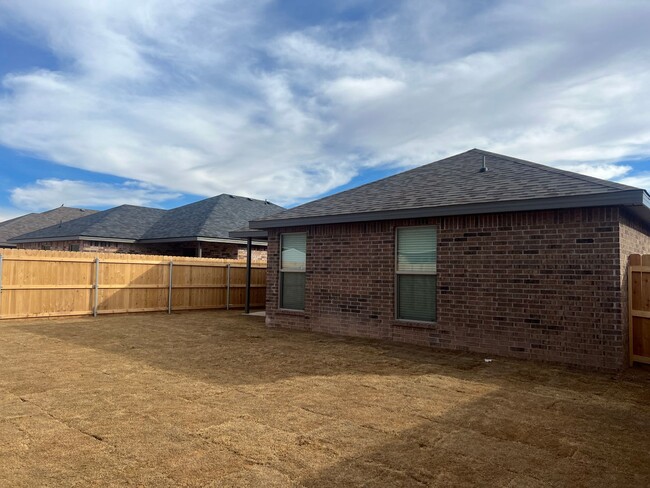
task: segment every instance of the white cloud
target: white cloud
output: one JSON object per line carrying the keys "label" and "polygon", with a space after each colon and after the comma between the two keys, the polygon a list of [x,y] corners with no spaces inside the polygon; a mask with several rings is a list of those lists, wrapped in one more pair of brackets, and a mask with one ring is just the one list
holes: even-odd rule
{"label": "white cloud", "polygon": [[179,197],[179,193],[172,193],[142,182],[130,181],[120,184],[100,183],[74,180],[44,179],[24,187],[14,188],[11,192],[11,201],[16,207],[27,209],[31,211],[44,211],[64,205],[71,207],[110,207],[125,204],[144,206],[155,206],[162,202]]}
{"label": "white cloud", "polygon": [[650,96],[650,61],[643,48],[650,43],[650,3],[631,0],[594,5],[589,1],[537,2],[500,1],[477,7],[475,2],[413,0],[396,3],[388,14],[370,15],[365,22],[338,21],[302,29],[297,22],[273,23],[270,12],[283,7],[269,1],[201,0],[166,0],[91,2],[80,0],[24,0],[20,2],[0,2],[0,28],[17,30],[49,48],[61,62],[58,69],[9,74],[3,79],[4,94],[0,99],[0,143],[65,165],[147,182],[158,187],[208,196],[224,192],[254,196],[285,204],[320,194],[346,182],[366,166],[411,166],[475,147],[577,170],[598,177],[621,178],[628,167],[615,161],[650,155]]}
{"label": "white cloud", "polygon": [[632,171],[632,167],[628,165],[613,163],[597,163],[593,164],[585,163],[572,163],[570,164],[564,164],[560,166],[562,169],[575,172],[580,173],[597,178],[609,180],[614,180],[622,177]]}
{"label": "white cloud", "polygon": [[645,189],[650,192],[650,172],[643,172],[636,175],[627,177],[617,180],[620,183]]}
{"label": "white cloud", "polygon": [[395,96],[399,91],[405,88],[404,84],[400,81],[384,77],[362,78],[343,77],[335,80],[325,87],[324,92],[334,103],[351,104],[362,104],[377,100],[391,96]]}
{"label": "white cloud", "polygon": [[25,212],[15,208],[9,207],[0,207],[0,223],[20,216],[25,214]]}

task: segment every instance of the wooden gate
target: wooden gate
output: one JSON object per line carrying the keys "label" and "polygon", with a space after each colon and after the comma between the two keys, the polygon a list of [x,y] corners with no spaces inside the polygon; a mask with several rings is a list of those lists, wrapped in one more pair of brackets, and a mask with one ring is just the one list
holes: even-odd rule
{"label": "wooden gate", "polygon": [[630,366],[634,362],[650,364],[650,255],[631,255],[629,261],[628,288],[630,352]]}

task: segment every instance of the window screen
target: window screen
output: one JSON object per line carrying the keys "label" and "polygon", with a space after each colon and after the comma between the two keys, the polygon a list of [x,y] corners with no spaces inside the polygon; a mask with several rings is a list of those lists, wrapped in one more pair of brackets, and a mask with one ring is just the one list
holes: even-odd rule
{"label": "window screen", "polygon": [[302,233],[296,233],[294,234],[282,234],[281,239],[280,274],[280,308],[295,310],[304,310],[305,294],[306,241],[306,234]]}
{"label": "window screen", "polygon": [[397,319],[431,322],[436,321],[437,312],[436,307],[437,277],[437,236],[435,227],[413,227],[411,228],[398,228],[397,233],[397,261],[396,265],[397,279]]}

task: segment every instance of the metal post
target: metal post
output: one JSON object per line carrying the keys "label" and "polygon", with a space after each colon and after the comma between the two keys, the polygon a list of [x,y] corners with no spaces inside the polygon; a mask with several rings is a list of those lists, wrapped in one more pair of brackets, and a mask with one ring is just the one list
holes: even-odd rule
{"label": "metal post", "polygon": [[173,261],[169,261],[169,278],[168,299],[168,314],[171,314],[172,310],[172,300],[173,278]]}
{"label": "metal post", "polygon": [[99,258],[95,258],[95,263],[94,282],[93,315],[95,317],[97,316],[98,308],[98,293],[99,271]]}
{"label": "metal post", "polygon": [[226,298],[226,310],[229,310],[230,300],[230,271],[231,265],[227,263],[227,269]]}
{"label": "metal post", "polygon": [[0,317],[1,315],[2,295],[2,285],[3,261],[3,257],[1,253],[0,255]]}
{"label": "metal post", "polygon": [[245,313],[248,314],[250,313],[250,297],[251,285],[252,263],[252,238],[248,237],[247,240],[247,251],[246,274],[246,278],[245,301]]}

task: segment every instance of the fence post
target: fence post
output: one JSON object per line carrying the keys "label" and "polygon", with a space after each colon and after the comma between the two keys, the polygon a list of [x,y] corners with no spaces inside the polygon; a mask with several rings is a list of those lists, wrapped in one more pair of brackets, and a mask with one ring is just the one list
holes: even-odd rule
{"label": "fence post", "polygon": [[97,256],[95,259],[94,286],[93,311],[93,316],[96,317],[98,309],[98,293],[99,271],[99,259]]}
{"label": "fence post", "polygon": [[226,295],[226,310],[229,310],[230,300],[230,271],[231,265],[227,263],[227,279],[226,288],[227,286]]}
{"label": "fence post", "polygon": [[0,318],[2,315],[1,311],[2,303],[2,284],[3,264],[3,257],[1,253],[0,256]]}
{"label": "fence post", "polygon": [[172,310],[172,301],[173,279],[173,260],[170,260],[169,265],[169,278],[168,299],[168,314],[171,314]]}

